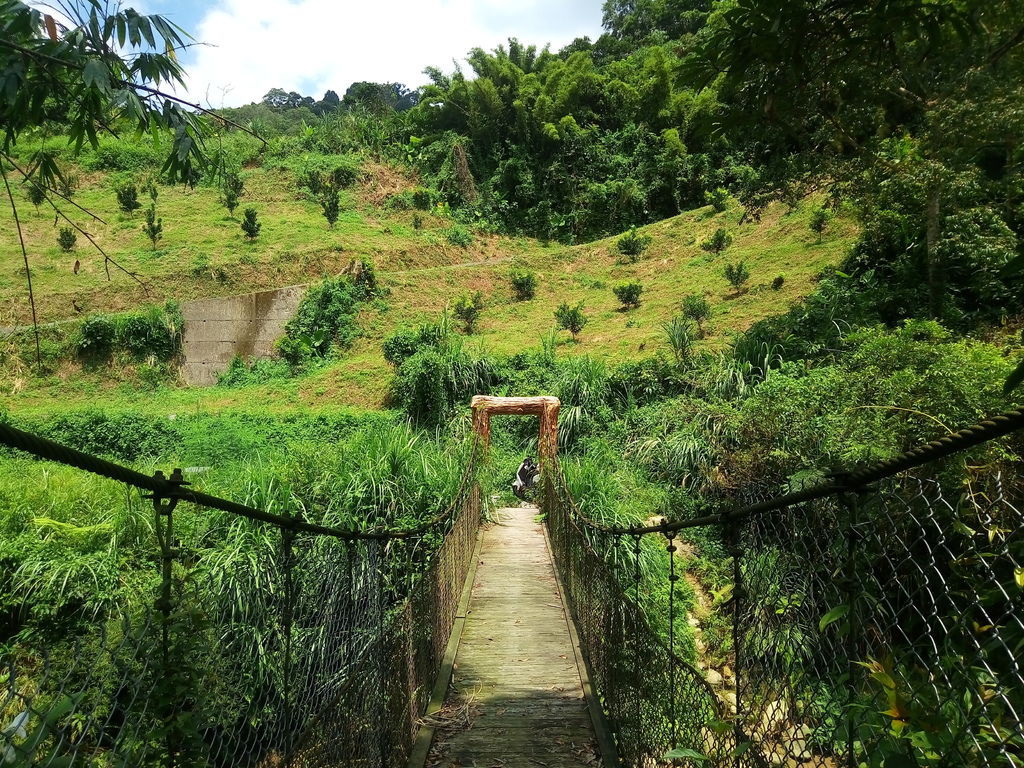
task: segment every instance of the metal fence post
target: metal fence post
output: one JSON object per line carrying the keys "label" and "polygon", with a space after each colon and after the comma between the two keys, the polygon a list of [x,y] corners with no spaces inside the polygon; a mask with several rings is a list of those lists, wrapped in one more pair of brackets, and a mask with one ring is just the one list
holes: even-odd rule
{"label": "metal fence post", "polygon": [[[299,729],[293,729],[292,720],[292,694],[291,687],[292,669],[292,631],[294,619],[294,573],[293,546],[296,533],[294,529],[281,529],[281,543],[282,567],[284,572],[282,622],[282,629],[284,636],[284,651],[282,673],[282,679],[284,714],[284,733],[289,742],[291,741],[290,735]],[[285,767],[289,768],[292,764],[294,751],[290,743],[286,750]]]}
{"label": "metal fence post", "polygon": [[[669,561],[669,662],[669,697],[671,736],[670,746],[674,749],[677,745],[676,680],[676,665],[674,660],[675,648],[675,588],[678,577],[676,573],[675,553],[677,549],[674,543],[675,531],[665,530],[664,535],[668,543],[666,547]],[[667,525],[667,520],[662,520],[663,525]]]}
{"label": "metal fence post", "polygon": [[846,546],[845,571],[841,586],[847,606],[847,628],[844,651],[846,658],[846,691],[847,697],[845,719],[847,736],[846,751],[846,768],[856,768],[857,764],[855,753],[855,704],[857,693],[854,680],[859,666],[856,661],[859,623],[857,580],[854,575],[856,571],[857,545],[859,540],[860,494],[864,489],[854,491],[848,489],[839,494],[838,499],[847,512],[845,526]]}
{"label": "metal fence post", "polygon": [[733,582],[732,600],[733,604],[733,622],[732,631],[734,655],[735,707],[733,730],[735,743],[734,764],[739,768],[742,764],[740,746],[745,740],[742,722],[743,705],[742,686],[742,636],[740,628],[740,610],[744,592],[741,563],[742,555],[738,525],[738,521],[730,521],[729,516],[723,515],[721,522],[723,526],[730,526],[725,532],[727,550],[732,560]]}
{"label": "metal fence post", "polygon": [[[161,555],[161,578],[160,595],[154,605],[161,614],[161,638],[162,680],[168,690],[173,688],[172,678],[176,674],[172,664],[170,642],[171,616],[173,605],[172,589],[173,563],[179,551],[174,536],[173,512],[178,502],[176,497],[164,497],[154,492],[148,496],[153,502],[155,514],[155,532]],[[165,734],[165,765],[169,768],[174,768],[179,747],[175,728],[172,724],[174,700],[164,695],[166,709],[163,714]],[[171,486],[179,487],[185,484],[180,469],[175,469],[167,481]],[[153,477],[159,481],[165,481],[164,473],[158,470]]]}

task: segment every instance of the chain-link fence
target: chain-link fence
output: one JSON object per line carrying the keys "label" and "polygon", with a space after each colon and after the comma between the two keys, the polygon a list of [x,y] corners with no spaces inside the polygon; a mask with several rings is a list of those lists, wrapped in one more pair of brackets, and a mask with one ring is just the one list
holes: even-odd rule
{"label": "chain-link fence", "polygon": [[[560,572],[566,581],[583,648],[624,762],[632,766],[667,763],[670,750],[686,765],[747,767],[792,766],[892,768],[910,766],[985,768],[1024,766],[1024,528],[1019,488],[1009,485],[996,469],[979,473],[951,454],[1024,426],[1024,413],[1014,412],[876,467],[832,479],[824,485],[706,518],[632,529],[608,527],[586,519],[574,506],[561,475],[552,474],[545,508]],[[679,570],[674,545],[701,526],[725,543],[731,597],[716,608],[730,627],[730,676],[714,675],[718,688],[708,687],[696,668],[668,653],[686,618],[674,602]],[[668,637],[655,633],[639,611],[641,594],[630,594],[629,579],[640,589],[640,542],[643,537],[655,538],[668,557]]]}
{"label": "chain-link fence", "polygon": [[[54,616],[50,626],[0,648],[0,766],[64,768],[68,766],[223,766],[228,767],[403,766],[441,663],[472,554],[481,511],[473,450],[459,494],[447,513],[414,531],[328,532],[249,509],[246,517],[178,503],[178,495],[196,494],[147,477],[144,486],[155,493],[154,548],[146,563],[126,563],[122,583],[108,585],[112,596],[103,611]],[[79,466],[89,458],[45,441],[30,441],[3,426],[6,443]],[[91,470],[129,482],[137,479],[130,470],[96,460]]]}
{"label": "chain-link fence", "polygon": [[[690,750],[699,755],[721,757],[731,750],[731,727],[725,720],[725,707],[699,671],[672,651],[674,637],[660,637],[650,626],[641,607],[640,549],[642,536],[621,535],[585,525],[558,471],[544,477],[542,508],[545,514],[552,550],[565,590],[593,685],[600,696],[621,759],[630,766],[655,765],[673,747]],[[618,560],[622,571],[617,573],[607,558]],[[672,632],[677,616],[670,616],[669,628]],[[675,607],[674,595],[670,592],[670,613]],[[632,595],[624,582],[631,583],[636,592]]]}

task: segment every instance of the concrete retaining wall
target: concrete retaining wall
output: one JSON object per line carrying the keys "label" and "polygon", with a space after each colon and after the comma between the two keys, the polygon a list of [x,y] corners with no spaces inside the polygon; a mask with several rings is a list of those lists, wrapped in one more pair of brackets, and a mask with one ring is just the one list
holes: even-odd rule
{"label": "concrete retaining wall", "polygon": [[275,357],[274,343],[284,334],[284,326],[296,311],[306,287],[301,285],[232,297],[198,300],[182,304],[184,326],[182,375],[187,384],[197,386],[216,384],[217,375],[226,369],[233,357],[238,356],[248,359]]}

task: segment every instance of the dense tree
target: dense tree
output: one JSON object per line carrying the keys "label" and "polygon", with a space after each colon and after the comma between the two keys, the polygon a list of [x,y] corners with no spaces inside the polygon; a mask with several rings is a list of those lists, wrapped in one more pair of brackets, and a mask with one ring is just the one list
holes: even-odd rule
{"label": "dense tree", "polygon": [[400,83],[379,83],[360,81],[351,84],[346,91],[341,103],[349,109],[360,107],[367,110],[372,114],[381,115],[391,111],[402,112],[412,108],[418,102],[418,92]]}
{"label": "dense tree", "polygon": [[616,39],[639,43],[659,34],[668,38],[674,39],[695,33],[704,26],[713,5],[712,0],[604,0],[602,22],[609,35]]}
{"label": "dense tree", "polygon": [[[982,207],[995,215],[976,235],[986,239],[1005,224],[1019,237],[1022,223],[1015,199],[1020,180],[1021,106],[1024,101],[1024,5],[1014,0],[892,0],[881,5],[850,0],[747,0],[741,3],[721,3],[706,28],[697,62],[709,81],[714,78],[733,125],[739,125],[766,148],[776,148],[778,160],[765,165],[756,204],[762,204],[787,186],[812,186],[827,180],[862,203],[873,242],[861,239],[857,272],[880,269],[894,278],[899,271],[927,284],[926,311],[941,318],[966,306],[946,307],[951,273],[964,269],[973,249],[949,242],[964,238],[950,224]],[[915,194],[898,201],[895,209],[879,207],[878,202],[894,184]],[[918,312],[922,301],[914,300],[902,311]]]}

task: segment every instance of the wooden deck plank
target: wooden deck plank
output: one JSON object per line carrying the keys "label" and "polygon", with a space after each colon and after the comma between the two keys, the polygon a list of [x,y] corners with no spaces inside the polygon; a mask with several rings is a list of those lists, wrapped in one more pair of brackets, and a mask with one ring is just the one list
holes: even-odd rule
{"label": "wooden deck plank", "polygon": [[440,768],[494,768],[529,768],[540,763],[549,768],[600,766],[593,728],[570,635],[566,610],[562,604],[548,547],[534,508],[512,508],[499,511],[501,523],[484,531],[474,585],[456,659],[452,684],[443,713],[447,725],[437,729],[428,765]]}

